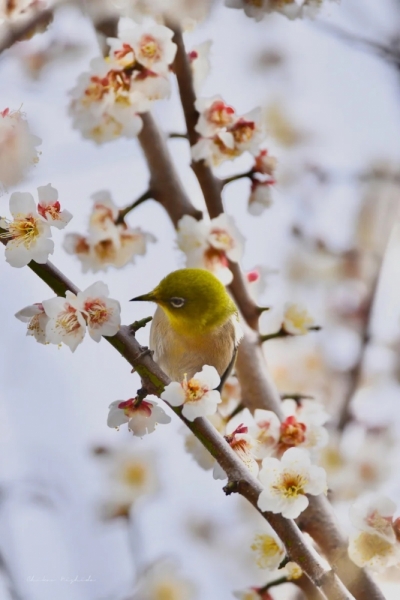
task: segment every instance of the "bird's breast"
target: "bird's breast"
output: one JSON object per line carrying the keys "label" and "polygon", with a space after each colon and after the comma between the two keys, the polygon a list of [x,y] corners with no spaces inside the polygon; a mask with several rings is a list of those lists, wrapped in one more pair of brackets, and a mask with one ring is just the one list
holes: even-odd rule
{"label": "bird's breast", "polygon": [[180,334],[174,330],[163,310],[158,306],[152,322],[150,334],[150,348],[154,353],[154,359],[170,378],[175,381],[182,381],[185,375],[190,378],[206,364],[215,367],[221,377],[224,374],[231,362],[237,345],[237,330],[230,318],[225,324],[213,331],[204,335],[188,336]]}

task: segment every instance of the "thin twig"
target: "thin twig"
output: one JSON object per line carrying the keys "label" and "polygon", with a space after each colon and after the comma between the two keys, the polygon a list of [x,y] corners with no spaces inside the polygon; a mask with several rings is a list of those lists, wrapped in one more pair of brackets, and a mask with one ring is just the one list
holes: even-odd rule
{"label": "thin twig", "polygon": [[116,224],[122,224],[124,221],[126,216],[133,210],[147,200],[153,197],[151,190],[148,190],[132,203],[123,209],[120,210],[118,216],[116,220]]}
{"label": "thin twig", "polygon": [[253,169],[248,170],[248,171],[228,177],[222,180],[222,185],[223,187],[232,182],[245,178],[251,178],[254,172]]}
{"label": "thin twig", "polygon": [[129,327],[130,331],[133,333],[135,333],[140,329],[144,327],[150,322],[151,322],[153,318],[154,317],[150,316],[136,321],[132,323]]}

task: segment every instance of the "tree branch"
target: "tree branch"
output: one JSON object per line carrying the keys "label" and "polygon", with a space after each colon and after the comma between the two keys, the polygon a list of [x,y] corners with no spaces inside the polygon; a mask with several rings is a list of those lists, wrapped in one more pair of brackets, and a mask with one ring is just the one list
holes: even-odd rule
{"label": "tree branch", "polygon": [[[316,587],[321,589],[330,600],[348,600],[352,597],[332,570],[326,570],[319,561],[318,555],[305,541],[297,525],[292,521],[271,513],[262,513],[257,505],[258,496],[262,490],[260,482],[254,478],[244,464],[237,456],[219,433],[206,418],[199,418],[192,422],[187,421],[182,415],[180,407],[170,407],[214,457],[226,473],[230,481],[237,483],[237,490],[244,497],[257,509],[270,524],[285,544],[287,553],[291,560],[297,562],[313,582]],[[169,384],[170,380],[155,362],[148,353],[144,353],[142,347],[132,333],[129,326],[122,326],[119,332],[114,337],[104,337],[127,361],[137,371],[148,394],[153,394],[160,396],[165,386]],[[64,296],[67,290],[77,294],[79,289],[63,275],[55,266],[48,262],[44,265],[39,264],[32,261],[28,266],[59,296]],[[4,245],[7,240],[1,239]]]}
{"label": "tree branch", "polygon": [[[199,117],[194,105],[196,100],[192,79],[190,66],[184,45],[182,34],[179,27],[172,24],[168,25],[174,32],[174,41],[178,47],[174,64],[174,68],[177,78],[181,100],[185,118],[189,142],[192,147],[197,142],[199,135],[195,129]],[[214,218],[224,212],[221,193],[223,185],[222,181],[214,176],[211,170],[203,160],[190,164],[198,180],[204,196],[210,218]],[[229,268],[233,274],[233,280],[229,288],[238,303],[243,317],[252,328],[256,329],[260,313],[257,306],[251,297],[238,264],[229,261]]]}
{"label": "tree branch", "polygon": [[49,25],[53,17],[53,9],[45,9],[32,15],[28,20],[23,19],[21,24],[9,24],[6,32],[0,40],[0,54],[4,51],[8,49],[17,42],[29,38],[29,36],[33,34],[38,27]]}
{"label": "tree branch", "polygon": [[174,167],[166,142],[165,137],[158,127],[150,113],[146,113],[141,115],[143,122],[143,127],[138,137],[147,161],[150,172],[150,182],[149,189],[151,189],[152,197],[162,205],[169,215],[175,227],[184,214],[188,214],[199,220],[202,218],[202,213],[193,206],[184,189]]}

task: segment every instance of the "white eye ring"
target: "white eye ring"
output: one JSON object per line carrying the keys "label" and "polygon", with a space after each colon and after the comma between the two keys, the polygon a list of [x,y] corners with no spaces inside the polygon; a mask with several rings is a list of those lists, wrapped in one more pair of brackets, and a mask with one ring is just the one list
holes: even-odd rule
{"label": "white eye ring", "polygon": [[178,297],[172,297],[170,300],[170,304],[175,308],[179,308],[183,307],[185,303],[185,299]]}

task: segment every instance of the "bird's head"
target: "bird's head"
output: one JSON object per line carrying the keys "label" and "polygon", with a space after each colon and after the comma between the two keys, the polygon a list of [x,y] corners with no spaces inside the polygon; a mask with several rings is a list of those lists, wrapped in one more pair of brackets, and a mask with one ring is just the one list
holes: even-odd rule
{"label": "bird's head", "polygon": [[135,301],[151,301],[159,305],[164,311],[173,327],[178,331],[185,334],[192,334],[206,333],[226,322],[238,310],[223,285],[213,274],[206,270],[194,268],[188,268],[175,271],[167,275],[151,292],[131,299]]}

